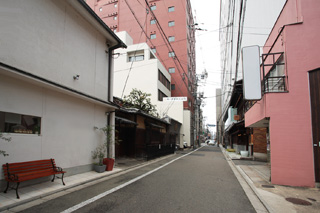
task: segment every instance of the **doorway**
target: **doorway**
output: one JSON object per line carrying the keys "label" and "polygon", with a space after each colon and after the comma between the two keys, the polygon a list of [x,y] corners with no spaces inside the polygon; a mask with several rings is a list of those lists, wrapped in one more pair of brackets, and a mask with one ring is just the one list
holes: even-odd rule
{"label": "doorway", "polygon": [[309,72],[309,76],[310,96],[311,109],[312,127],[313,148],[314,154],[314,161],[315,175],[315,179],[317,183],[320,183],[320,113],[319,109],[320,103],[320,69],[318,69]]}

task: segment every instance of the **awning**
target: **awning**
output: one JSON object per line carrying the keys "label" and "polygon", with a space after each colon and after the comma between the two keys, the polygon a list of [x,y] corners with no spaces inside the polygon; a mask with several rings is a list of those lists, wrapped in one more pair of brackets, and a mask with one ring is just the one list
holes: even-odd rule
{"label": "awning", "polygon": [[246,129],[244,125],[244,120],[240,121],[236,123],[233,123],[226,128],[225,131],[225,132],[229,132],[227,133],[231,134],[236,130],[242,129],[241,128],[245,130]]}
{"label": "awning", "polygon": [[120,123],[121,125],[121,123],[128,124],[139,125],[137,123],[128,119],[123,118],[116,116],[115,117],[116,121]]}

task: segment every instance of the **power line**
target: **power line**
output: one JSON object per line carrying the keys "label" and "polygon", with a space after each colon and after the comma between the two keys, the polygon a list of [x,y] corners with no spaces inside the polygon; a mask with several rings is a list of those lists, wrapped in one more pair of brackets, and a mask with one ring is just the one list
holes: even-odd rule
{"label": "power line", "polygon": [[[121,97],[122,100],[123,96],[128,80],[132,69],[132,67],[134,60],[132,60],[128,74],[125,82]],[[140,43],[140,40],[142,36],[143,32],[144,31],[141,31],[138,43]],[[135,57],[138,49],[138,45],[137,44],[136,51],[135,50],[134,55]],[[145,22],[143,27],[142,28],[144,27],[147,21],[147,13],[146,15]],[[127,4],[130,9],[131,9],[128,4]],[[127,3],[127,0],[124,1]],[[140,23],[139,24],[141,27]]]}
{"label": "power line", "polygon": [[[139,25],[142,31],[145,35],[147,39],[154,48],[155,46],[152,42],[150,38],[149,38],[147,33],[145,32],[144,27],[144,26],[142,26],[140,22],[136,16],[134,12],[128,3],[127,0],[125,0],[126,3],[130,11],[134,17],[136,21]],[[164,59],[163,61],[161,57],[158,53],[157,55],[164,66],[166,65],[163,63]],[[149,10],[146,7],[146,13],[147,11],[146,15],[146,17],[149,12],[150,11],[148,10],[152,11],[148,5]],[[179,89],[181,92],[182,95],[183,93],[181,89],[180,90],[180,85],[177,85]],[[147,16],[145,22],[145,24],[144,25],[146,24]],[[158,23],[158,20],[155,21]],[[168,70],[167,66],[166,69]],[[126,68],[125,70],[127,70]]]}
{"label": "power line", "polygon": [[[189,83],[189,81],[192,82],[189,78],[182,65],[179,59],[176,55],[174,50],[169,41],[166,35],[157,18],[154,13],[151,9],[149,4],[147,0],[145,0],[147,6],[150,10],[151,14],[156,21],[156,24],[159,30],[160,30],[160,34],[165,42],[166,45],[169,51],[174,53],[174,57],[173,59],[176,66],[177,67],[182,79],[183,79],[183,77],[180,71],[179,66],[177,66],[176,62],[177,60],[179,64],[182,69],[183,73],[184,73],[188,80]],[[188,88],[188,86],[184,80],[183,81],[187,88]]]}

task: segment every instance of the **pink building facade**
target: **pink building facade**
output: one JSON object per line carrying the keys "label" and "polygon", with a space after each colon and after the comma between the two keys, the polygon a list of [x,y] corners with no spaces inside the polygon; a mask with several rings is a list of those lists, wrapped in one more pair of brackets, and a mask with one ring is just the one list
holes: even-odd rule
{"label": "pink building facade", "polygon": [[245,114],[245,127],[268,127],[270,146],[271,172],[271,183],[282,185],[315,187],[320,181],[320,115],[319,111],[320,105],[320,90],[319,86],[320,82],[320,1],[316,0],[288,0],[285,5],[266,42],[263,51],[263,59],[261,75],[264,79],[263,84],[264,90],[262,99],[254,104]]}

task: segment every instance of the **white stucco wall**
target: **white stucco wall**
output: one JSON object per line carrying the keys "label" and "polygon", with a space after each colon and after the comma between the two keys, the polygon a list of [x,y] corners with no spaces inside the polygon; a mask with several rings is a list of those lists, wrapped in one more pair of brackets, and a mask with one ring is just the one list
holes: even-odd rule
{"label": "white stucco wall", "polygon": [[[0,43],[1,47],[0,54],[0,61],[6,64],[36,75],[53,81],[107,101],[108,86],[108,57],[106,43],[106,39],[65,1],[61,0],[53,1],[28,0],[28,2],[20,1],[5,1],[1,3],[0,9],[2,15],[0,21],[1,30]],[[73,75],[80,75],[79,80],[75,81]]]}
{"label": "white stucco wall", "polygon": [[[160,70],[171,83],[171,76],[165,68],[157,58],[150,59],[151,50],[146,43],[141,43],[139,44],[131,45],[126,48],[128,49],[118,49],[114,52],[119,56],[115,55],[114,66],[114,96],[121,98],[126,95],[129,95],[133,88],[136,88],[144,92],[151,94],[150,100],[152,104],[157,104],[158,100],[158,90],[160,90],[169,97],[171,97],[171,91],[164,86],[158,79],[158,70]],[[128,62],[128,53],[136,51],[144,51],[144,60],[140,61]],[[128,40],[130,45],[130,36],[125,32],[121,32],[116,34],[121,38]]]}
{"label": "white stucco wall", "polygon": [[182,126],[184,137],[183,135],[183,140],[185,143],[186,141],[189,147],[191,144],[191,131],[194,131],[190,128],[191,124],[191,114],[190,110],[184,110],[183,112],[184,118],[184,122]]}
{"label": "white stucco wall", "polygon": [[[12,138],[12,142],[8,143],[0,141],[1,149],[6,151],[10,155],[7,157],[0,156],[0,165],[7,162],[17,162],[50,158],[54,158],[58,166],[73,172],[90,170],[92,163],[91,153],[104,139],[103,133],[93,127],[104,127],[107,123],[106,112],[114,109],[109,105],[77,93],[78,92],[88,95],[96,99],[107,101],[108,95],[108,56],[106,44],[112,36],[104,29],[91,17],[90,23],[64,0],[30,0],[26,1],[5,1],[0,4],[1,17],[0,22],[1,29],[0,36],[0,63],[16,68],[21,71],[44,79],[70,89],[70,91],[48,84],[43,81],[1,66],[0,71],[0,111],[5,112],[36,116],[41,118],[41,135],[16,133],[4,134]],[[76,1],[72,1],[76,6],[83,7]],[[76,75],[80,75],[79,80],[72,79]],[[0,174],[0,180],[4,178]]]}
{"label": "white stucco wall", "polygon": [[[100,131],[94,130],[94,126],[99,127],[105,126],[107,120],[105,113],[108,109],[104,107],[61,93],[35,85],[4,75],[0,75],[0,96],[2,101],[0,103],[0,110],[6,112],[19,113],[41,117],[41,135],[10,133],[5,135],[11,137],[12,141],[8,143],[1,141],[1,149],[6,150],[9,155],[6,157],[0,156],[0,165],[5,163],[54,158],[57,164],[63,168],[69,168],[93,163],[91,152],[104,138]],[[0,179],[4,179],[1,175]]]}
{"label": "white stucco wall", "polygon": [[184,141],[188,142],[188,143],[190,147],[190,139],[191,141],[190,135],[190,111],[187,110],[189,113],[185,112],[184,108],[183,107],[183,101],[158,101],[157,105],[157,109],[160,115],[160,117],[165,117],[166,115],[174,119],[182,124],[180,130],[180,147],[183,148],[183,143]]}
{"label": "white stucco wall", "polygon": [[183,124],[184,119],[183,108],[183,101],[158,101],[157,106],[157,110],[160,116],[161,117],[165,117],[166,115],[170,117]]}

